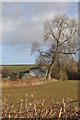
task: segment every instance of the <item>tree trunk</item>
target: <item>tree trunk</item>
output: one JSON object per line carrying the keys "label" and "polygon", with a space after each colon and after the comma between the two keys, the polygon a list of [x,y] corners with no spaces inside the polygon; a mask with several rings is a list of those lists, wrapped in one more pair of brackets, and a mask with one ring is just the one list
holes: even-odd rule
{"label": "tree trunk", "polygon": [[[57,44],[57,49],[53,54],[53,59],[48,71],[47,78],[48,79],[50,80],[52,77],[51,76],[53,67],[55,63],[56,58],[57,56],[59,70],[60,70],[60,65],[59,67],[60,63],[60,56],[58,52],[59,46]],[[57,73],[56,72],[56,74],[57,74]],[[60,74],[60,73],[59,72],[59,74]],[[59,76],[60,78],[60,75]]]}
{"label": "tree trunk", "polygon": [[52,70],[54,65],[53,63],[49,69],[48,74],[48,79],[50,80],[52,78],[51,73],[52,75]]}
{"label": "tree trunk", "polygon": [[54,64],[57,52],[55,52],[53,58],[52,62],[48,70],[47,76],[47,80],[48,78],[49,80],[53,77],[51,77],[52,71]]}

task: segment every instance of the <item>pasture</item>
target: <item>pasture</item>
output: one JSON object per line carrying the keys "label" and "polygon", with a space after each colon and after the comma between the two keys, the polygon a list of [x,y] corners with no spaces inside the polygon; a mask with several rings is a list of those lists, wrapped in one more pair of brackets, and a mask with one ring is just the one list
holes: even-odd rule
{"label": "pasture", "polygon": [[56,102],[60,101],[64,98],[66,101],[69,98],[73,100],[78,99],[78,81],[73,81],[74,80],[70,81],[56,81],[46,82],[45,84],[30,86],[23,86],[23,85],[19,87],[20,86],[4,87],[2,89],[2,100],[4,104],[5,100],[9,101],[7,103],[9,104],[13,102],[16,104],[18,102],[22,99],[23,99],[23,102],[26,98],[26,96],[27,94],[27,98],[30,100],[32,100],[32,94],[34,94],[34,96],[38,99],[46,99],[49,103],[52,99]]}
{"label": "pasture", "polygon": [[31,68],[35,66],[36,65],[30,65],[32,64],[28,65],[4,65],[3,64],[2,69],[7,68],[8,68],[13,72],[19,72],[30,69]]}
{"label": "pasture", "polygon": [[[26,99],[27,99],[29,103],[28,102],[28,106],[30,102],[33,103],[36,99],[39,103],[39,100],[42,101],[40,100],[44,100],[46,101],[45,105],[46,107],[46,105],[49,106],[53,100],[53,103],[57,103],[61,104],[59,108],[57,108],[58,110],[57,114],[58,112],[59,114],[59,110],[62,104],[62,100],[67,101],[68,99],[70,100],[74,100],[72,101],[78,100],[79,95],[78,94],[79,90],[78,92],[78,87],[79,83],[78,80],[68,80],[64,81],[52,79],[52,80],[41,79],[33,78],[33,77],[28,79],[22,80],[10,81],[5,78],[6,79],[2,81],[2,108],[4,109],[5,104],[6,106],[10,106],[12,103],[14,107],[13,106],[13,111],[17,111],[18,109],[18,103],[21,101],[23,101],[23,106],[25,106]],[[36,66],[34,65],[25,65],[27,66],[23,65],[25,66],[2,66],[2,68],[6,67],[10,68],[13,72],[18,72],[22,71],[27,70],[30,68]],[[76,103],[72,106],[76,106],[78,104]],[[72,111],[71,115],[73,113]],[[41,104],[43,103],[40,103],[40,105]],[[72,108],[71,110],[73,110]],[[57,115],[58,117],[58,114]]]}

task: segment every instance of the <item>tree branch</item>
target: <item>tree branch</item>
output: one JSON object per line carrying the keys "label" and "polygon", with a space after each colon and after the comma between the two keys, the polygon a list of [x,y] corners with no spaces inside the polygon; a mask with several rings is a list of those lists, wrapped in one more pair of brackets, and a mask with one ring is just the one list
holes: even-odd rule
{"label": "tree branch", "polygon": [[59,44],[61,45],[67,41],[71,38],[72,38],[72,36],[76,33],[76,29],[71,36],[71,33],[70,36],[71,37],[69,37],[66,39],[61,43]]}
{"label": "tree branch", "polygon": [[60,52],[60,51],[57,53],[66,54],[77,54],[74,52],[67,52],[69,53],[65,52]]}
{"label": "tree branch", "polygon": [[48,52],[44,52],[44,55],[39,49],[38,51],[40,54],[40,56],[47,57],[52,57],[52,55]]}
{"label": "tree branch", "polygon": [[50,25],[48,21],[48,25],[50,29],[50,32],[54,39],[57,41],[57,39],[54,34]]}

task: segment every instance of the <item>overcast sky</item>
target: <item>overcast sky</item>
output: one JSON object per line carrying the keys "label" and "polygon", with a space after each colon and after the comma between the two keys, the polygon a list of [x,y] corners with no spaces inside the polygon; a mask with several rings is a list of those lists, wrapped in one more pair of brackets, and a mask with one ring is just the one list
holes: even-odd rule
{"label": "overcast sky", "polygon": [[46,45],[43,41],[43,24],[45,20],[45,19],[49,19],[53,17],[54,17],[54,15],[66,13],[67,15],[71,17],[75,17],[77,20],[78,7],[78,3],[76,2],[40,2],[21,2],[23,3],[17,2],[7,2],[2,4],[2,18],[3,24],[2,29],[3,27],[2,42],[3,42],[2,47],[2,63],[5,64],[31,64],[35,63],[35,61],[37,54],[35,54],[31,55],[31,47],[32,43],[36,41],[38,42],[46,48],[47,44]]}

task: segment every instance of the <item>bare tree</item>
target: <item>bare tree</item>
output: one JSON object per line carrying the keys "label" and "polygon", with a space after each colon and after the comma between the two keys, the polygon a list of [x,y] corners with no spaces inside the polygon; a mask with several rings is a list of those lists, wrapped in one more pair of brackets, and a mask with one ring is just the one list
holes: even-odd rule
{"label": "bare tree", "polygon": [[53,18],[49,20],[46,20],[44,23],[44,40],[47,41],[52,41],[52,43],[50,49],[48,51],[44,51],[44,52],[39,49],[38,48],[39,55],[39,59],[37,59],[37,62],[43,66],[43,64],[49,67],[46,68],[48,69],[47,78],[50,79],[51,79],[51,76],[52,72],[55,62],[57,62],[59,70],[60,68],[61,57],[64,55],[68,57],[74,58],[73,55],[74,54],[76,54],[76,52],[78,41],[77,37],[78,35],[78,25],[76,20],[72,18],[70,18],[66,15],[62,14],[64,15],[58,15]]}
{"label": "bare tree", "polygon": [[59,64],[60,62],[60,58],[61,54],[70,55],[75,54],[76,46],[77,46],[76,42],[77,40],[77,36],[78,28],[77,21],[74,19],[69,18],[67,15],[57,15],[59,16],[55,16],[53,19],[49,20],[46,20],[44,24],[44,39],[45,41],[49,41],[49,40],[53,41],[52,44],[51,48],[52,47],[51,51],[53,51],[52,61],[49,68],[48,73],[48,79],[51,79],[51,75],[54,64],[56,58],[57,56],[58,62]]}

